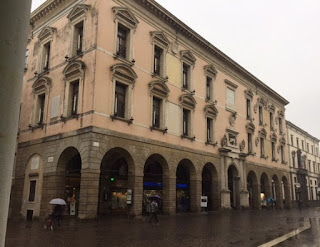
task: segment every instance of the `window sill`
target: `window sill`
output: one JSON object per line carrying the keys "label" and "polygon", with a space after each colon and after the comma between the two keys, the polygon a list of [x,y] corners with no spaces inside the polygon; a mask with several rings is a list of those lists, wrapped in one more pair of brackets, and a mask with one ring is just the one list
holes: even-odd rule
{"label": "window sill", "polygon": [[273,158],[272,157],[272,162],[278,162],[280,160]]}
{"label": "window sill", "polygon": [[81,57],[82,58],[84,54],[84,52],[82,51],[78,53],[69,58],[66,57],[66,61],[69,62],[73,61]]}
{"label": "window sill", "polygon": [[289,164],[285,161],[282,161],[281,164],[285,165]]}
{"label": "window sill", "polygon": [[191,91],[190,90],[190,89],[183,87],[181,87],[181,91],[184,92],[186,92],[192,95],[196,94],[195,93],[195,90]]}
{"label": "window sill", "polygon": [[249,155],[252,156],[256,156],[256,153],[254,153],[250,151],[250,152],[247,153],[248,157]]}
{"label": "window sill", "polygon": [[125,63],[130,66],[133,66],[135,64],[135,60],[133,59],[130,61],[125,58],[124,58],[121,56],[117,54],[115,54],[113,55],[114,59],[120,60],[121,62]]}
{"label": "window sill", "polygon": [[164,82],[167,82],[169,78],[167,77],[169,76],[164,77],[159,74],[155,73],[152,73],[152,77]]}
{"label": "window sill", "polygon": [[216,141],[217,142],[207,141],[205,143],[206,145],[210,145],[215,147],[218,146],[218,142]]}
{"label": "window sill", "polygon": [[35,125],[28,124],[30,125],[28,125],[28,129],[32,131],[32,132],[37,129],[44,129],[42,128],[46,125],[43,123],[38,123]]}
{"label": "window sill", "polygon": [[167,133],[168,129],[167,127],[164,129],[153,126],[150,126],[150,130],[153,131],[153,130],[161,132],[164,134]]}
{"label": "window sill", "polygon": [[262,155],[261,154],[260,158],[267,160],[268,158],[268,156]]}
{"label": "window sill", "polygon": [[37,74],[37,77],[39,77],[43,76],[47,74],[49,74],[50,70],[51,69],[44,69],[41,73]]}
{"label": "window sill", "polygon": [[183,139],[187,139],[191,141],[195,141],[196,137],[195,136],[193,137],[188,136],[184,135],[181,135],[182,140]]}
{"label": "window sill", "polygon": [[132,124],[134,119],[133,118],[129,119],[127,119],[114,115],[109,116],[111,117],[112,121],[114,120],[118,120],[128,123],[128,125]]}
{"label": "window sill", "polygon": [[217,100],[213,100],[213,99],[206,98],[205,101],[206,103],[210,103],[216,105],[217,104]]}

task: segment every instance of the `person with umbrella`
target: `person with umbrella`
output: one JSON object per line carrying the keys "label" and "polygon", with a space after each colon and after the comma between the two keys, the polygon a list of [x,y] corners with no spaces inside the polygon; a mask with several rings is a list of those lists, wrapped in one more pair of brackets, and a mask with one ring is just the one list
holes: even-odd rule
{"label": "person with umbrella", "polygon": [[158,203],[153,199],[150,205],[150,208],[151,216],[149,220],[149,223],[151,223],[152,219],[155,218],[156,222],[160,222],[159,221],[157,217],[158,205]]}
{"label": "person with umbrella", "polygon": [[63,206],[67,204],[66,203],[63,199],[57,198],[56,199],[52,199],[49,203],[53,205],[55,205],[52,215],[54,217],[57,219],[58,225],[59,227],[61,224],[61,223],[63,212]]}

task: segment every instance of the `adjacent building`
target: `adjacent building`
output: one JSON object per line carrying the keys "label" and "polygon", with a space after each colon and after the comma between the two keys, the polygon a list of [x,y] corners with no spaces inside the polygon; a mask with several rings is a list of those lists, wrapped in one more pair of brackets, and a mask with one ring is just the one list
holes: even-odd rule
{"label": "adjacent building", "polygon": [[319,145],[319,140],[305,131],[288,121],[287,122],[288,149],[290,156],[290,176],[292,188],[292,199],[295,201],[302,200],[303,204],[311,206],[315,206],[317,201],[319,201],[318,186],[320,175],[320,168]]}
{"label": "adjacent building", "polygon": [[266,205],[266,198],[276,198],[278,208],[291,207],[291,189],[289,163],[287,148],[285,109],[288,101],[211,44],[153,0],[49,0],[31,14],[29,41],[27,47],[16,162],[11,204],[11,216],[40,217],[47,215],[51,211],[50,199],[58,197],[67,200],[69,212],[81,218],[93,218],[108,214],[122,214],[141,215],[148,210],[149,197],[157,198],[163,213],[200,212],[202,195],[207,197],[207,210],[216,210],[222,208],[260,208]]}

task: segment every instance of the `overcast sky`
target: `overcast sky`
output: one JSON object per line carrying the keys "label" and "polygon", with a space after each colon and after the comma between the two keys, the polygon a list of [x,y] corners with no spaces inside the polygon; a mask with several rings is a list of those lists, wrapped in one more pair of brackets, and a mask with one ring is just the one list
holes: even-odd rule
{"label": "overcast sky", "polygon": [[[320,81],[319,77],[320,67],[320,1],[316,0],[208,0],[157,0],[161,5],[223,52],[290,102],[286,109],[286,119],[290,121],[310,134],[320,139],[320,114],[319,110],[320,96]],[[33,0],[32,11],[42,4],[45,0]]]}

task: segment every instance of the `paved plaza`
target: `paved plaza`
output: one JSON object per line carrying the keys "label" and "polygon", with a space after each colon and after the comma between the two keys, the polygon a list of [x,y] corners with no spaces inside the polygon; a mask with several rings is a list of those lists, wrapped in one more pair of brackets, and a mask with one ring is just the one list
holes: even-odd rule
{"label": "paved plaza", "polygon": [[44,230],[42,221],[26,222],[9,221],[6,242],[6,247],[64,246],[62,247],[81,246],[143,247],[150,246],[154,247],[163,246],[199,247],[212,246],[218,247],[233,246],[258,246],[299,228],[303,222],[310,221],[312,227],[300,234],[276,246],[319,246],[319,225],[320,213],[314,208],[305,209],[300,213],[297,209],[285,210],[260,210],[224,211],[206,213],[173,215],[169,216],[161,215],[159,223],[148,223],[148,215],[140,218],[128,219],[123,216],[104,217],[97,220],[85,221],[70,219],[64,219],[61,226],[55,231]]}

